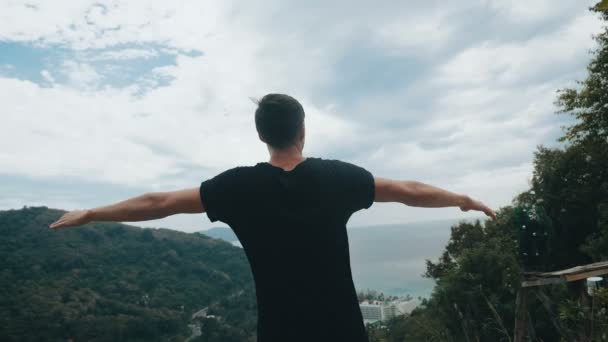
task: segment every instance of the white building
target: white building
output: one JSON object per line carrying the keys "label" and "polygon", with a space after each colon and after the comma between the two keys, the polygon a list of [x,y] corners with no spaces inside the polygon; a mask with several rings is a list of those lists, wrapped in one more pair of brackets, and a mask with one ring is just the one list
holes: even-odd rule
{"label": "white building", "polygon": [[400,315],[408,314],[421,303],[417,300],[413,299],[408,301],[395,301],[391,302],[369,301],[365,301],[359,304],[362,315],[365,323],[375,323],[373,322],[388,320]]}
{"label": "white building", "polygon": [[382,305],[378,304],[380,302],[368,302],[366,301],[359,304],[362,315],[365,323],[372,323],[383,319],[383,314]]}

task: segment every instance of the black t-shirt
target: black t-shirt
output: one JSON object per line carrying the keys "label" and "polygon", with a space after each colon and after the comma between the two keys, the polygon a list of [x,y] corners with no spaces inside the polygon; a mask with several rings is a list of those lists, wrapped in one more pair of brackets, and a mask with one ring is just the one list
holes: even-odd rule
{"label": "black t-shirt", "polygon": [[203,182],[200,187],[201,199],[210,220],[226,222],[238,237],[249,260],[255,283],[258,308],[258,341],[368,341],[351,274],[346,224],[350,216],[356,211],[369,208],[374,200],[374,179],[371,173],[361,167],[342,161],[308,157],[292,170],[287,171],[265,162],[250,166],[233,168]]}

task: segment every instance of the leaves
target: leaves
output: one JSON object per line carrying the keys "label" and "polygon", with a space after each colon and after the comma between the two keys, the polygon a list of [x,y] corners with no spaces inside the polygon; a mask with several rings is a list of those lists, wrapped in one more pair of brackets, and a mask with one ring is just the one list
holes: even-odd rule
{"label": "leaves", "polygon": [[47,226],[61,216],[61,212],[44,208],[27,208],[20,210],[0,211],[0,258],[2,265],[0,272],[0,287],[4,293],[0,297],[0,335],[3,341],[64,340],[71,336],[74,340],[110,341],[127,340],[139,341],[184,340],[191,335],[188,326],[192,313],[209,305],[221,318],[221,332],[227,336],[238,336],[242,340],[255,336],[256,314],[255,298],[250,270],[243,250],[199,234],[189,234],[163,229],[144,229],[115,223],[91,224],[75,229],[50,230]]}

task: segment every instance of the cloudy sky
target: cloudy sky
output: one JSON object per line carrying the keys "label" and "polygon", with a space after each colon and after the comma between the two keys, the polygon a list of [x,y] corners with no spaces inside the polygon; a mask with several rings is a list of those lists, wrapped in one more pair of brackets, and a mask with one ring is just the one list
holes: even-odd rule
{"label": "cloudy sky", "polygon": [[[270,92],[288,93],[300,100],[306,109],[307,141],[305,155],[340,159],[364,166],[377,176],[419,180],[479,198],[495,208],[510,204],[512,197],[527,187],[531,176],[533,152],[539,143],[552,147],[569,117],[554,114],[555,91],[584,78],[593,36],[603,28],[599,18],[586,9],[595,1],[547,0],[373,1],[194,1],[0,1],[0,209],[39,205],[67,209],[99,206],[150,191],[165,191],[198,186],[202,181],[236,165],[251,165],[269,158],[264,145],[258,141],[253,122],[254,99]],[[351,226],[474,216],[455,209],[421,209],[389,204],[378,204],[353,216]],[[183,215],[143,224],[192,231],[206,229],[212,225],[204,215]]]}

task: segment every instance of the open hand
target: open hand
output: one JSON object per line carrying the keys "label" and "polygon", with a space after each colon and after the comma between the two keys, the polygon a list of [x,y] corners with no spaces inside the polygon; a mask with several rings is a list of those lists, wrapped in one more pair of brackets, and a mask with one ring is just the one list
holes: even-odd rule
{"label": "open hand", "polygon": [[89,210],[74,210],[76,211],[71,211],[65,214],[59,218],[56,222],[52,223],[49,227],[53,229],[63,227],[76,226],[85,224],[90,222],[89,214]]}
{"label": "open hand", "polygon": [[463,212],[464,211],[474,210],[483,212],[494,220],[496,220],[496,215],[493,210],[481,202],[468,198],[468,199],[465,204],[461,205],[460,208]]}

